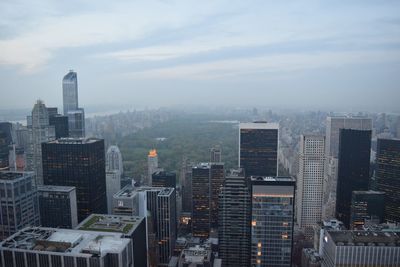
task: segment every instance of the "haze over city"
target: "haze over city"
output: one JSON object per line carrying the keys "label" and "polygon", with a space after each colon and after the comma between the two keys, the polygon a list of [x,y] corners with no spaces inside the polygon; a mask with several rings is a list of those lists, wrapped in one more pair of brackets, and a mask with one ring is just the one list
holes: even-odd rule
{"label": "haze over city", "polygon": [[188,105],[264,106],[357,111],[399,112],[400,89],[400,3],[396,1],[310,1],[283,2],[269,1],[79,1],[0,1],[0,72],[1,88],[0,109],[31,108],[34,101],[40,98],[48,105],[62,107],[61,79],[70,68],[78,72],[80,101],[81,106],[108,105],[127,105],[133,107],[150,107]]}

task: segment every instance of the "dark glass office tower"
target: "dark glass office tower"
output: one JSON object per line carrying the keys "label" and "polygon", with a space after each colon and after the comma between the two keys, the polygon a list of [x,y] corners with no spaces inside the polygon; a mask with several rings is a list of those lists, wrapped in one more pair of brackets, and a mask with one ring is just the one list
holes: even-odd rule
{"label": "dark glass office tower", "polygon": [[106,183],[105,170],[105,161],[104,140],[92,138],[84,139],[62,138],[42,144],[43,176],[45,185],[72,186],[76,187],[78,214],[78,223],[93,213],[98,213],[103,214],[107,212]]}
{"label": "dark glass office tower", "polygon": [[210,226],[210,164],[206,163],[203,163],[198,165],[192,169],[192,232],[193,236],[203,238],[208,238],[209,236],[211,224]]}
{"label": "dark glass office tower", "polygon": [[62,228],[74,229],[78,223],[77,216],[77,212],[76,191],[75,187],[65,186],[38,186],[38,192],[39,206],[41,222],[41,226],[45,227]]}
{"label": "dark glass office tower", "polygon": [[176,173],[163,171],[158,171],[152,174],[152,186],[155,187],[168,187],[176,189]]}
{"label": "dark glass office tower", "polygon": [[239,164],[240,168],[244,168],[247,176],[277,176],[278,164],[277,158],[278,154],[278,133],[279,125],[275,123],[257,122],[253,123],[241,123],[239,129],[240,133],[239,134]]}
{"label": "dark glass office tower", "polygon": [[210,166],[210,200],[210,209],[211,223],[211,227],[218,227],[218,208],[219,194],[224,183],[225,179],[224,163],[211,163]]}
{"label": "dark glass office tower", "polygon": [[336,207],[336,218],[344,223],[345,227],[349,227],[350,222],[351,200],[353,191],[368,190],[370,178],[369,175],[371,142],[371,131],[363,130],[340,129],[339,143],[338,173]]}
{"label": "dark glass office tower", "polygon": [[0,170],[3,169],[8,169],[9,165],[9,154],[10,146],[12,143],[12,133],[11,135],[12,128],[12,124],[8,122],[1,122],[0,125]]}
{"label": "dark glass office tower", "polygon": [[387,139],[378,139],[376,160],[377,166],[376,172],[375,174],[376,190],[381,191],[386,193],[385,218],[387,220],[398,222],[400,222],[400,139],[393,140]]}
{"label": "dark glass office tower", "polygon": [[385,193],[376,191],[353,191],[352,194],[351,207],[350,228],[354,230],[362,230],[366,219],[367,220],[372,219],[377,221],[377,223],[382,223],[384,219],[385,197]]}
{"label": "dark glass office tower", "polygon": [[67,116],[63,116],[58,114],[57,115],[51,116],[49,116],[49,125],[54,126],[55,128],[55,135],[57,139],[60,138],[69,137],[69,133],[68,118]]}
{"label": "dark glass office tower", "polygon": [[251,214],[251,204],[250,191],[243,170],[232,170],[226,177],[224,186],[222,188],[219,197],[219,224],[218,228],[219,246],[219,256],[222,260],[222,266],[227,267],[243,267],[250,266],[251,246],[250,240],[251,234],[250,222]]}

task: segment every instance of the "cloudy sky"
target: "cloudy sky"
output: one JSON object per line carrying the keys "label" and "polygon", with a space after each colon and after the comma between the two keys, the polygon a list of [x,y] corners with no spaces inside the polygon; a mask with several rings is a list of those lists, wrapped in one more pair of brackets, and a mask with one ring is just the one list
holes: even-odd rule
{"label": "cloudy sky", "polygon": [[324,108],[342,110],[400,111],[400,1],[265,1],[190,1],[151,0],[141,1],[77,0],[62,1],[46,0],[34,1],[0,0],[0,109],[32,107],[35,100],[40,98],[48,105],[62,107],[61,79],[71,68],[78,72],[80,106],[107,105],[129,105],[133,107],[148,107],[198,104],[309,108]]}

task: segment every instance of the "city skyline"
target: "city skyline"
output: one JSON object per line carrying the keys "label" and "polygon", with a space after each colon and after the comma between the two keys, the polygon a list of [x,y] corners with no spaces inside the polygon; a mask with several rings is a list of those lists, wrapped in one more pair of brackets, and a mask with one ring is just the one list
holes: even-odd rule
{"label": "city skyline", "polygon": [[328,3],[320,1],[288,3],[256,2],[252,4],[228,1],[202,3],[174,1],[118,2],[96,1],[96,3],[62,2],[54,3],[45,1],[38,4],[9,1],[3,1],[0,6],[0,77],[4,83],[0,92],[18,101],[0,100],[0,106],[5,109],[29,107],[36,99],[41,98],[50,106],[61,106],[62,96],[59,90],[62,76],[70,69],[74,69],[80,77],[79,86],[80,102],[82,106],[116,104],[149,107],[188,105],[206,100],[208,104],[215,105],[223,101],[225,105],[248,105],[338,109],[355,111],[366,110],[400,112],[394,100],[400,97],[398,72],[400,68],[399,35],[399,3],[392,1],[377,2],[369,1],[355,1],[351,3]]}

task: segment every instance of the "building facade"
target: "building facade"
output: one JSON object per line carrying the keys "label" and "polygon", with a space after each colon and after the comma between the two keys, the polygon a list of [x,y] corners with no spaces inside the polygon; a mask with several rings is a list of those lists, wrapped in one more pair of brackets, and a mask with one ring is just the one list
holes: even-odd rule
{"label": "building facade", "polygon": [[221,189],[221,188],[224,184],[225,180],[225,171],[224,164],[222,163],[211,163],[210,166],[210,219],[211,227],[216,228],[218,227],[218,208],[219,196]]}
{"label": "building facade", "polygon": [[350,225],[350,229],[355,230],[362,230],[366,220],[373,220],[379,223],[383,223],[384,219],[385,203],[385,193],[376,191],[353,191],[352,194],[351,204]]}
{"label": "building facade", "polygon": [[299,172],[297,178],[297,192],[296,194],[297,222],[300,228],[304,231],[306,238],[311,239],[313,238],[313,228],[317,223],[321,221],[322,215],[323,186],[325,161],[325,137],[322,135],[302,135],[300,143],[299,164]]}
{"label": "building facade", "polygon": [[77,110],[79,106],[78,103],[78,88],[77,73],[71,70],[70,70],[68,74],[65,75],[62,81],[63,93],[63,105],[64,115],[67,116],[69,111]]}
{"label": "building facade", "polygon": [[76,110],[71,110],[67,112],[68,119],[69,137],[76,138],[80,138],[85,137],[85,116],[84,109],[80,108]]}
{"label": "building facade", "polygon": [[350,223],[350,216],[352,191],[368,190],[370,179],[370,161],[371,139],[371,131],[367,130],[340,129],[338,167],[337,197],[336,200],[336,218],[343,222],[346,227],[349,227]]}
{"label": "building facade", "polygon": [[10,237],[0,244],[0,266],[6,267],[36,266],[41,267],[45,266],[70,267],[133,267],[132,240],[119,233],[87,231],[38,227],[27,227]]}
{"label": "building facade", "polygon": [[40,225],[39,207],[38,202],[37,189],[35,181],[35,176],[33,172],[18,172],[0,171],[0,196],[1,202],[0,225],[0,241],[29,225],[36,226]]}
{"label": "building facade", "polygon": [[247,176],[278,176],[278,154],[279,132],[279,125],[275,123],[256,122],[254,123],[240,123],[239,128],[239,167],[244,169]]}
{"label": "building facade", "polygon": [[50,126],[49,122],[49,118],[47,109],[44,103],[39,99],[34,106],[32,112],[30,119],[29,127],[29,144],[27,149],[26,158],[26,170],[35,172],[36,177],[38,186],[43,184],[43,177],[42,154],[42,149],[41,144],[55,139],[55,130],[54,126]]}
{"label": "building facade", "polygon": [[157,171],[152,174],[152,186],[155,187],[168,187],[176,189],[176,173],[163,171],[159,170],[161,171]]}
{"label": "building facade", "polygon": [[107,208],[105,162],[104,140],[93,138],[84,139],[68,138],[62,138],[42,144],[44,185],[72,186],[76,187],[78,213],[78,222],[83,220],[92,213],[107,213]]}
{"label": "building facade", "polygon": [[49,125],[55,127],[55,137],[56,139],[60,138],[64,138],[69,137],[69,131],[68,116],[64,116],[57,114],[55,115],[49,116]]}
{"label": "building facade", "polygon": [[112,214],[113,206],[113,197],[121,188],[121,175],[119,171],[117,170],[107,170],[106,173],[106,186],[107,202],[107,206],[108,214]]}
{"label": "building facade", "polygon": [[400,266],[400,242],[399,237],[396,233],[373,231],[327,231],[323,237],[324,247],[323,245],[322,263],[321,267],[333,267],[356,266],[374,267],[377,266]]}
{"label": "building facade", "polygon": [[212,147],[210,150],[210,162],[213,163],[218,163],[222,162],[222,150],[220,146],[219,145]]}
{"label": "building facade", "polygon": [[210,173],[211,167],[209,163],[203,163],[196,166],[192,168],[192,232],[193,236],[203,238],[208,238],[210,231],[211,227],[210,208]]}
{"label": "building facade", "polygon": [[45,227],[73,229],[78,225],[76,191],[75,187],[69,186],[38,186],[38,192],[39,206],[41,222],[41,226]]}
{"label": "building facade", "polygon": [[252,199],[251,222],[251,266],[284,266],[291,267],[293,237],[294,221],[295,182],[294,178],[290,177],[251,177],[251,195]]}
{"label": "building facade", "polygon": [[123,162],[122,155],[118,147],[119,146],[113,145],[107,149],[106,158],[106,170],[109,171],[115,171],[113,170],[119,171],[120,174],[123,174]]}
{"label": "building facade", "polygon": [[391,140],[389,139],[378,139],[377,148],[377,152],[376,159],[377,167],[375,175],[376,189],[380,191],[385,192],[386,196],[385,213],[385,219],[396,222],[400,222],[400,209],[399,205],[400,201],[400,139]]}
{"label": "building facade", "polygon": [[148,172],[147,181],[144,182],[145,185],[152,186],[152,174],[158,170],[158,155],[156,149],[152,149],[154,150],[150,150],[148,156]]}
{"label": "building facade", "polygon": [[251,253],[250,249],[251,239],[250,216],[251,218],[251,202],[249,184],[244,174],[243,170],[232,170],[227,176],[224,184],[219,195],[219,223],[218,227],[219,249],[219,256],[222,260],[222,266],[231,267],[243,267],[250,266],[250,257]]}

